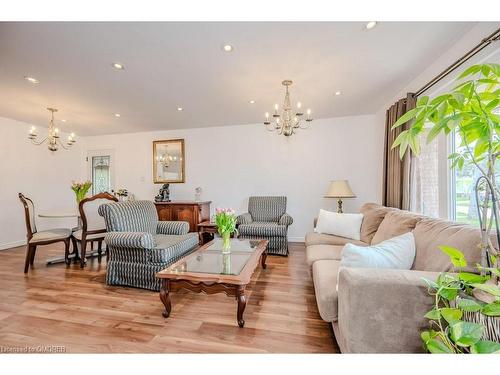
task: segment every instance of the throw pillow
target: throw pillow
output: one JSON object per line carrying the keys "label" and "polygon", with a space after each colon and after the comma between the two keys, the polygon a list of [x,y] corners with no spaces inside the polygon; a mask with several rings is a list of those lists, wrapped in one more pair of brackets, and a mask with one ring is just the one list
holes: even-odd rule
{"label": "throw pillow", "polygon": [[353,244],[346,244],[343,249],[340,265],[342,267],[377,268],[405,269],[407,270],[411,269],[416,253],[413,233],[409,232],[382,242],[376,245],[367,247],[358,246]]}
{"label": "throw pillow", "polygon": [[363,214],[348,214],[332,212],[320,209],[315,232],[319,233],[335,235],[360,241],[360,229],[363,218]]}

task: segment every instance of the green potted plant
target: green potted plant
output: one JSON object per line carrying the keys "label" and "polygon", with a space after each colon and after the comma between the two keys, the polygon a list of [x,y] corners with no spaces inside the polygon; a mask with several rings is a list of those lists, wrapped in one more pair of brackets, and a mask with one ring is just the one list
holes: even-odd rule
{"label": "green potted plant", "polygon": [[[500,196],[500,191],[496,181],[495,166],[500,154],[500,64],[486,64],[472,65],[457,78],[459,82],[451,91],[432,98],[425,96],[419,97],[415,107],[399,118],[392,129],[409,124],[394,141],[393,148],[399,147],[399,154],[402,159],[409,147],[414,154],[419,155],[421,138],[427,133],[425,142],[430,143],[439,135],[455,132],[460,135],[461,143],[455,152],[449,155],[452,168],[462,169],[465,165],[473,165],[479,172],[481,176],[476,183],[475,188],[481,231],[481,264],[477,266],[479,275],[460,272],[456,275],[448,274],[441,274],[436,283],[428,281],[430,290],[436,299],[435,309],[427,315],[437,330],[432,329],[423,333],[424,342],[428,351],[477,352],[485,350],[492,350],[490,344],[477,344],[477,334],[498,339],[500,327],[498,306],[499,294],[499,265],[500,257],[496,248],[492,244],[492,234],[500,243],[498,200]],[[459,250],[444,247],[441,249],[449,254],[455,267],[465,267],[466,263]],[[475,330],[475,340],[467,339],[469,346],[465,349],[458,333],[459,328],[452,328],[459,321],[461,329]],[[484,325],[486,329],[481,330],[472,324]],[[488,314],[484,314],[483,306],[493,306],[486,308]],[[463,322],[461,318],[469,320],[470,325]]]}

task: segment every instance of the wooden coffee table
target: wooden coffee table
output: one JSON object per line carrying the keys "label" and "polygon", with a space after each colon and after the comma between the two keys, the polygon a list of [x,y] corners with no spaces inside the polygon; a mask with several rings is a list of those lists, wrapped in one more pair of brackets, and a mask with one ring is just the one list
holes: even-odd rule
{"label": "wooden coffee table", "polygon": [[207,294],[224,293],[228,296],[236,297],[237,303],[237,320],[240,327],[244,327],[243,315],[247,299],[245,293],[245,288],[250,282],[251,276],[260,262],[263,268],[266,268],[266,250],[268,240],[231,239],[231,254],[222,254],[222,239],[215,239],[163,270],[157,273],[157,277],[161,279],[160,298],[165,308],[163,315],[167,319],[171,311],[170,293],[183,289],[199,293],[203,292]]}

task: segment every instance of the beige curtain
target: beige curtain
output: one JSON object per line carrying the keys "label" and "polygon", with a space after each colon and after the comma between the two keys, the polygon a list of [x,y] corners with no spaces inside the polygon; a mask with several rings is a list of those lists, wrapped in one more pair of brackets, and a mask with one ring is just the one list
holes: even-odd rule
{"label": "beige curtain", "polygon": [[409,93],[406,98],[401,99],[389,108],[386,113],[386,123],[384,153],[383,199],[384,206],[410,210],[411,162],[412,157],[409,149],[406,153],[402,161],[399,156],[399,149],[392,149],[393,142],[402,131],[408,129],[408,123],[391,131],[392,125],[406,112],[415,107],[416,103],[416,98],[413,94]]}

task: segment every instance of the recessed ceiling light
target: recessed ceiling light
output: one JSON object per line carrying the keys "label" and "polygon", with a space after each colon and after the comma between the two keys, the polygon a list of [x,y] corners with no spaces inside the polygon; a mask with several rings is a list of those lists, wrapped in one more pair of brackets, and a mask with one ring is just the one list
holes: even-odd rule
{"label": "recessed ceiling light", "polygon": [[250,104],[254,104],[255,102],[255,100],[250,100],[249,102]]}
{"label": "recessed ceiling light", "polygon": [[233,46],[229,44],[226,44],[222,46],[222,50],[225,52],[232,52],[234,48],[233,47]]}
{"label": "recessed ceiling light", "polygon": [[115,113],[114,115],[115,117],[119,117],[122,116],[118,113]]}
{"label": "recessed ceiling light", "polygon": [[124,69],[124,65],[120,63],[116,62],[112,64],[113,68],[117,69],[118,70],[122,70]]}
{"label": "recessed ceiling light", "polygon": [[36,78],[28,76],[26,76],[23,78],[31,83],[36,84],[40,83],[38,82],[40,81],[36,79]]}
{"label": "recessed ceiling light", "polygon": [[341,95],[342,94],[341,91],[336,91],[335,94],[337,96]]}
{"label": "recessed ceiling light", "polygon": [[181,107],[177,107],[177,111],[183,111],[183,108]]}
{"label": "recessed ceiling light", "polygon": [[63,122],[64,122],[68,121],[65,119],[60,120]]}
{"label": "recessed ceiling light", "polygon": [[371,21],[369,22],[365,25],[365,27],[368,31],[369,30],[374,28],[377,24],[377,22],[375,21]]}

